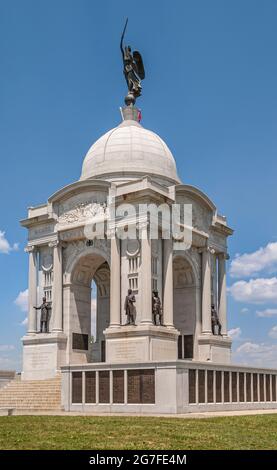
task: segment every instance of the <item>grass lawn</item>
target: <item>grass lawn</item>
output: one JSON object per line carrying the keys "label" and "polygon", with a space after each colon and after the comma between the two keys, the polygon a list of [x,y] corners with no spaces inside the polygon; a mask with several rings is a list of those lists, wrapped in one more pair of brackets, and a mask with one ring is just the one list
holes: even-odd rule
{"label": "grass lawn", "polygon": [[32,416],[22,416],[0,417],[0,449],[85,449],[89,450],[102,449],[131,449],[140,450],[155,449],[159,450],[166,449],[180,450],[201,449],[277,449],[277,415],[242,416],[194,419],[143,417],[126,417]]}

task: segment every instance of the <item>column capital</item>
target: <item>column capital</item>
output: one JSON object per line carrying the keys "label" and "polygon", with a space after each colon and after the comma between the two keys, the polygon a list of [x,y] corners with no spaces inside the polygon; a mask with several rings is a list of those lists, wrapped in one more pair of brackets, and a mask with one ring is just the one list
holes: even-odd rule
{"label": "column capital", "polygon": [[51,248],[58,247],[58,246],[60,243],[61,242],[57,239],[58,240],[53,240],[48,243],[48,246]]}
{"label": "column capital", "polygon": [[228,260],[230,259],[230,255],[228,253],[224,252],[219,252],[218,255],[219,258],[223,260]]}
{"label": "column capital", "polygon": [[200,254],[204,254],[202,253],[209,254],[215,254],[216,252],[216,251],[213,247],[209,246],[203,246],[205,247],[201,247],[197,249],[197,252]]}
{"label": "column capital", "polygon": [[35,251],[36,250],[36,246],[32,245],[28,245],[24,248],[24,252],[29,253],[31,253]]}

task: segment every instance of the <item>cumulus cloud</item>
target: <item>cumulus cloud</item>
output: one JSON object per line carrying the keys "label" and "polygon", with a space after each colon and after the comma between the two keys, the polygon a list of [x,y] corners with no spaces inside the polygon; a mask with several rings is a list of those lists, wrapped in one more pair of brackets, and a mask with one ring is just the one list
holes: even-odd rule
{"label": "cumulus cloud", "polygon": [[228,335],[234,340],[237,340],[241,335],[241,328],[239,327],[231,329],[228,331]]}
{"label": "cumulus cloud", "polygon": [[268,334],[271,338],[276,339],[277,339],[277,325],[275,326],[273,326],[269,332]]}
{"label": "cumulus cloud", "polygon": [[26,291],[21,291],[18,295],[14,302],[23,312],[27,312],[28,310],[28,289],[24,290]]}
{"label": "cumulus cloud", "polygon": [[277,316],[277,309],[273,309],[270,308],[262,310],[257,310],[256,313],[257,316],[260,317],[272,317]]}
{"label": "cumulus cloud", "polygon": [[232,260],[230,268],[230,273],[232,277],[247,277],[256,275],[262,271],[273,272],[273,270],[277,269],[277,242],[272,242],[252,253],[247,253],[240,255],[236,255],[235,259]]}
{"label": "cumulus cloud", "polygon": [[14,243],[12,246],[6,238],[5,236],[5,232],[4,231],[0,231],[0,253],[4,254],[8,254],[12,251],[16,251],[19,249],[19,245],[18,243]]}
{"label": "cumulus cloud", "polygon": [[236,301],[247,303],[259,304],[272,302],[277,304],[277,277],[267,279],[265,278],[252,279],[248,281],[243,281],[243,280],[235,282],[228,290]]}
{"label": "cumulus cloud", "polygon": [[4,352],[11,351],[15,349],[14,345],[0,345],[0,352]]}
{"label": "cumulus cloud", "polygon": [[248,341],[239,346],[233,354],[233,362],[239,363],[261,367],[272,367],[276,368],[277,358],[277,344],[255,343]]}

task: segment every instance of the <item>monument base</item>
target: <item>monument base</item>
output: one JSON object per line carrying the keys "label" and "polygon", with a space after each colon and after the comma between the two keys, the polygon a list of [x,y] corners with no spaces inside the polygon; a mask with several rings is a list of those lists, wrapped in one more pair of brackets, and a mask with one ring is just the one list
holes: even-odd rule
{"label": "monument base", "polygon": [[231,364],[231,347],[232,341],[230,337],[224,336],[219,336],[207,334],[207,335],[203,334],[198,337],[199,354],[198,361],[210,361],[214,363],[227,364]]}
{"label": "monument base", "polygon": [[62,364],[65,365],[65,356],[67,337],[62,333],[50,333],[46,334],[42,333],[42,334],[27,335],[22,338],[23,346],[23,363],[22,380],[42,380],[55,377]]}
{"label": "monument base", "polygon": [[135,363],[151,361],[177,360],[177,344],[179,333],[175,328],[168,328],[164,326],[155,326],[150,324],[148,325],[140,325],[136,326],[128,325],[115,328],[113,327],[107,328],[104,332],[106,339],[106,362],[113,363]]}

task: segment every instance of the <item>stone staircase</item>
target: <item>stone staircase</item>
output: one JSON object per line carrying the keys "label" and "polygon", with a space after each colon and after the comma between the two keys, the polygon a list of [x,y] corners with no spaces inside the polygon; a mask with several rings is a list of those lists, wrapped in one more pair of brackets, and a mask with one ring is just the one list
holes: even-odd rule
{"label": "stone staircase", "polygon": [[62,411],[61,402],[61,377],[58,376],[52,379],[42,380],[28,380],[24,381],[16,379],[9,382],[7,385],[0,389],[0,409],[26,410],[27,411]]}

